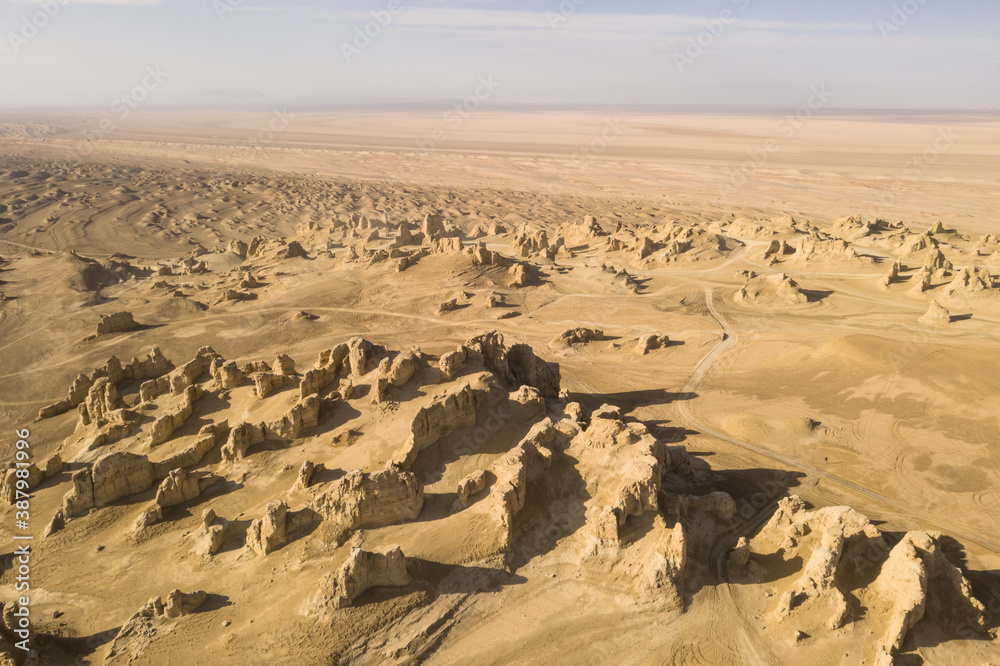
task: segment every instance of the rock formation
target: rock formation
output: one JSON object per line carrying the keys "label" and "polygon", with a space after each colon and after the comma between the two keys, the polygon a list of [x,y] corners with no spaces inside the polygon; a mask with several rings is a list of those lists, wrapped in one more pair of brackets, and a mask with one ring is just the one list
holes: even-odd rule
{"label": "rock formation", "polygon": [[758,306],[779,308],[786,307],[799,307],[809,304],[809,299],[796,282],[784,274],[776,274],[768,277],[751,277],[746,283],[736,294],[734,299],[738,304],[746,306]]}
{"label": "rock formation", "polygon": [[411,424],[409,438],[400,452],[394,459],[394,463],[407,470],[415,461],[418,454],[447,434],[458,428],[475,425],[479,408],[485,400],[486,395],[484,391],[472,388],[468,383],[437,397],[426,407],[420,409]]}
{"label": "rock formation", "polygon": [[325,519],[344,532],[366,527],[377,527],[416,519],[423,506],[423,488],[414,475],[395,469],[389,469],[369,474],[356,469],[332,484],[312,502],[312,507]]}
{"label": "rock formation", "polygon": [[233,427],[229,433],[228,438],[221,450],[222,459],[227,462],[235,462],[243,459],[252,445],[263,442],[265,438],[263,429],[259,426],[247,423],[242,423]]}
{"label": "rock formation", "polygon": [[345,360],[351,350],[347,344],[340,344],[333,348],[322,352],[313,369],[306,371],[300,382],[300,400],[320,392],[337,378],[343,370]]}
{"label": "rock formation", "polygon": [[486,488],[490,478],[490,473],[485,470],[479,470],[466,477],[458,484],[457,493],[459,499],[463,506],[469,506],[472,496]]}
{"label": "rock formation", "polygon": [[601,341],[605,339],[604,333],[602,330],[579,327],[564,331],[550,343],[555,346],[571,346],[575,344],[583,344],[595,341]]}
{"label": "rock formation", "polygon": [[932,301],[928,311],[919,320],[919,322],[927,325],[936,326],[948,325],[952,323],[951,315],[949,311],[936,301]]}
{"label": "rock formation", "polygon": [[879,285],[883,287],[888,287],[890,286],[899,280],[901,271],[903,270],[902,263],[899,261],[895,261],[891,266],[887,274],[880,280]]}
{"label": "rock formation", "polygon": [[935,248],[928,253],[926,257],[924,266],[931,270],[932,272],[949,271],[953,269],[953,264],[948,260],[940,249],[941,248]]}
{"label": "rock formation", "polygon": [[206,592],[200,590],[190,593],[184,593],[179,590],[173,590],[168,596],[165,604],[160,597],[153,598],[123,624],[109,646],[103,664],[124,664],[149,659],[148,651],[154,639],[161,629],[169,631],[166,626],[168,621],[172,621],[195,612],[206,600],[208,596]]}
{"label": "rock formation", "polygon": [[216,357],[213,361],[209,369],[212,377],[219,388],[225,391],[233,389],[243,383],[245,376],[234,361],[226,361],[220,357]]}
{"label": "rock formation", "polygon": [[447,352],[440,357],[438,366],[445,378],[449,380],[455,379],[465,366],[468,356],[468,350],[463,346],[457,350],[452,352]]}
{"label": "rock formation", "polygon": [[93,467],[79,470],[72,475],[74,487],[63,499],[63,509],[65,516],[69,518],[81,515],[91,508],[103,507],[124,497],[148,490],[155,482],[154,467],[147,457],[126,452],[116,452],[107,455],[95,462]]}
{"label": "rock formation", "polygon": [[359,548],[353,548],[348,558],[336,573],[327,575],[322,582],[320,588],[309,604],[309,613],[314,614],[324,614],[351,606],[360,595],[374,587],[403,587],[409,585],[410,577],[407,571],[405,558],[399,546],[393,546],[374,551],[366,551]]}
{"label": "rock formation", "polygon": [[144,359],[133,358],[129,365],[123,366],[117,358],[113,356],[102,366],[95,369],[91,375],[79,374],[69,388],[66,399],[41,409],[38,418],[42,419],[54,417],[78,406],[84,402],[95,381],[105,376],[111,384],[116,384],[124,378],[145,379],[151,377],[158,377],[166,373],[171,367],[170,361],[165,358],[159,348],[154,347]]}
{"label": "rock formation", "polygon": [[929,267],[923,266],[910,280],[911,285],[909,292],[914,295],[918,296],[929,290],[932,286],[933,272]]}
{"label": "rock formation", "polygon": [[172,471],[161,483],[157,490],[155,501],[158,506],[163,508],[182,504],[198,497],[204,490],[217,482],[219,477],[188,473],[185,469],[181,468]]}
{"label": "rock formation", "polygon": [[207,424],[201,428],[196,436],[195,441],[180,451],[154,464],[154,476],[160,479],[165,478],[171,471],[183,467],[191,467],[196,465],[225,438],[229,435],[230,431],[227,420],[212,424]]}
{"label": "rock formation", "polygon": [[108,377],[99,377],[90,388],[83,403],[79,408],[80,426],[94,425],[98,427],[102,426],[110,421],[112,412],[116,410],[120,398],[114,382]]}
{"label": "rock formation", "polygon": [[213,509],[207,509],[203,512],[201,525],[195,536],[194,552],[203,556],[209,557],[218,553],[222,548],[229,534],[231,527],[229,521],[218,517]]}
{"label": "rock formation", "polygon": [[670,338],[664,335],[650,334],[645,334],[639,338],[636,348],[636,353],[643,356],[652,351],[662,349],[670,346]]}
{"label": "rock formation", "polygon": [[287,520],[288,506],[282,501],[272,501],[267,503],[263,517],[252,521],[248,529],[246,539],[246,546],[252,551],[260,555],[266,555],[286,544],[287,537]]}
{"label": "rock formation", "polygon": [[195,401],[201,396],[201,389],[195,385],[186,387],[182,401],[170,412],[156,419],[152,425],[148,442],[148,446],[155,447],[167,441],[177,429],[181,427],[193,413]]}
{"label": "rock formation", "polygon": [[944,297],[949,298],[974,297],[986,295],[994,295],[999,293],[996,288],[991,274],[988,268],[977,266],[964,267],[957,272],[954,279],[944,290]]}
{"label": "rock formation", "polygon": [[884,631],[879,639],[873,663],[883,666],[891,666],[909,631],[928,615],[961,629],[970,629],[975,633],[985,636],[984,607],[972,594],[971,586],[961,571],[946,558],[941,545],[941,534],[910,531],[890,552],[870,590],[867,600],[871,609],[885,618]]}
{"label": "rock formation", "polygon": [[112,333],[133,331],[139,326],[135,321],[131,312],[123,311],[101,316],[97,323],[95,336],[107,335]]}
{"label": "rock formation", "polygon": [[498,331],[491,331],[472,338],[465,345],[467,357],[481,361],[486,369],[494,374],[511,388],[528,385],[538,389],[545,398],[558,398],[560,387],[559,365],[546,362],[536,356],[530,346],[519,343],[509,348],[505,346],[503,337]]}

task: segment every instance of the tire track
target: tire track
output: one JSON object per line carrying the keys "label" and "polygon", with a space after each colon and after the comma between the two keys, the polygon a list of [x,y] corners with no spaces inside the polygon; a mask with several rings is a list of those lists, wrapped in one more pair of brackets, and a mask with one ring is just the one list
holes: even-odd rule
{"label": "tire track", "polygon": [[[849,491],[924,522],[928,526],[960,538],[996,554],[1000,554],[1000,543],[984,537],[970,529],[957,524],[952,520],[913,506],[906,502],[877,493],[862,485],[787,455],[780,454],[735,438],[718,431],[692,416],[686,400],[676,404],[678,419],[687,426],[698,430],[703,434],[713,437],[784,465],[822,479]],[[715,361],[738,342],[737,334],[730,324],[720,316],[714,305],[712,290],[706,288],[706,300],[709,311],[725,332],[723,341],[703,359],[684,388],[683,392],[694,392]]]}

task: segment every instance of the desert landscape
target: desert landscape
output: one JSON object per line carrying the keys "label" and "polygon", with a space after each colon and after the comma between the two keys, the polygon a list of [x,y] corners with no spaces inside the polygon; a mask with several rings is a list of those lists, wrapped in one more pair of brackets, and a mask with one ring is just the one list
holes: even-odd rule
{"label": "desert landscape", "polygon": [[[94,117],[66,113],[6,118],[0,128],[0,413],[4,434],[0,664],[509,664],[1000,664],[1000,226],[1000,121],[993,116],[831,115],[814,119],[763,162],[745,160],[775,132],[772,116],[723,114],[482,113],[434,150],[421,149],[432,113],[305,113],[259,146],[244,140],[269,114],[137,113],[110,138],[86,138]],[[30,535],[30,651],[18,649],[20,550]],[[30,527],[17,529],[18,501],[30,495]]]}

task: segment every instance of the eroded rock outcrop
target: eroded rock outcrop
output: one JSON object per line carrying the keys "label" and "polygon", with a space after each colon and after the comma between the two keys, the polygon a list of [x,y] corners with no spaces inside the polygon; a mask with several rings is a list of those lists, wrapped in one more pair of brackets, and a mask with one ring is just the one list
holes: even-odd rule
{"label": "eroded rock outcrop", "polygon": [[412,473],[396,469],[388,469],[369,474],[357,469],[334,482],[313,501],[312,508],[344,532],[365,527],[377,527],[416,519],[423,506],[423,487]]}
{"label": "eroded rock outcrop", "polygon": [[932,301],[928,310],[918,321],[924,324],[934,326],[943,326],[951,324],[952,320],[950,312],[936,301]]}
{"label": "eroded rock outcrop", "polygon": [[949,298],[974,297],[988,295],[994,295],[1000,293],[996,288],[989,269],[981,266],[971,266],[963,268],[957,272],[953,281],[944,288],[944,297]]}
{"label": "eroded rock outcrop", "polygon": [[931,271],[935,273],[950,271],[954,268],[952,262],[948,260],[941,250],[936,247],[927,254],[924,265]]}
{"label": "eroded rock outcrop", "polygon": [[465,366],[468,356],[468,350],[463,346],[455,351],[446,353],[441,356],[439,360],[438,366],[445,378],[449,380],[455,379],[460,373]]}
{"label": "eroded rock outcrop", "polygon": [[360,548],[353,548],[346,562],[333,574],[328,574],[322,582],[320,588],[309,603],[307,612],[320,615],[351,606],[358,597],[366,591],[374,587],[403,587],[409,585],[410,579],[406,566],[406,560],[399,546],[392,546],[374,551],[367,551]]}
{"label": "eroded rock outcrop", "polygon": [[227,420],[217,423],[207,424],[200,429],[194,442],[179,452],[154,464],[154,476],[159,479],[165,478],[171,471],[183,467],[190,467],[196,465],[225,438],[230,432]]}
{"label": "eroded rock outcrop", "polygon": [[320,392],[327,386],[338,378],[344,368],[344,363],[350,353],[350,347],[346,344],[342,344],[321,353],[315,367],[305,372],[300,382],[300,400]]}
{"label": "eroded rock outcrop", "polygon": [[79,406],[80,427],[91,425],[101,427],[110,421],[112,412],[116,410],[120,398],[114,382],[108,377],[98,377],[91,386],[83,403]]}
{"label": "eroded rock outcrop", "polygon": [[524,257],[528,257],[542,253],[549,248],[549,243],[547,234],[544,229],[531,229],[524,227],[516,233],[511,242],[510,248],[517,256]]}
{"label": "eroded rock outcrop", "polygon": [[788,276],[784,274],[776,274],[768,277],[761,276],[750,278],[742,288],[735,294],[734,299],[738,304],[746,306],[783,307],[800,307],[808,304],[809,300],[798,284]]}
{"label": "eroded rock outcrop", "polygon": [[297,438],[303,429],[316,426],[319,421],[320,412],[324,402],[316,396],[310,396],[292,407],[286,415],[278,420],[264,424],[263,430],[266,439],[292,440]]}
{"label": "eroded rock outcrop", "polygon": [[730,555],[729,566],[731,576],[754,580],[763,577],[765,558],[777,555],[786,562],[798,558],[805,564],[797,580],[781,594],[775,613],[779,619],[802,614],[819,618],[827,628],[838,629],[852,619],[851,609],[846,598],[848,590],[844,581],[849,577],[861,576],[873,565],[885,557],[888,547],[878,529],[863,515],[847,507],[829,507],[810,512],[798,497],[792,496],[779,501],[777,509],[769,521],[745,548]]}
{"label": "eroded rock outcrop", "polygon": [[459,482],[457,489],[457,493],[459,500],[463,506],[469,506],[472,498],[475,494],[485,489],[491,478],[490,473],[486,470],[479,470],[469,475]]}
{"label": "eroded rock outcrop", "polygon": [[135,321],[131,312],[123,311],[107,315],[102,315],[97,323],[96,328],[95,336],[107,335],[112,333],[132,331],[139,327]]}
{"label": "eroded rock outcrop", "polygon": [[148,659],[150,646],[159,632],[167,629],[168,623],[197,611],[208,598],[208,593],[200,590],[189,593],[185,593],[175,589],[168,596],[165,603],[159,596],[152,599],[123,624],[117,635],[110,643],[104,662],[106,664],[125,664]]}
{"label": "eroded rock outcrop", "polygon": [[211,369],[218,356],[211,347],[202,347],[193,359],[169,373],[152,380],[143,383],[140,387],[140,400],[145,403],[153,400],[159,396],[168,393],[175,395],[181,395],[205,373]]}
{"label": "eroded rock outcrop", "polygon": [[501,548],[509,558],[515,533],[515,519],[525,506],[529,479],[538,477],[544,470],[551,467],[553,453],[550,447],[557,438],[568,433],[565,429],[560,429],[548,418],[534,425],[518,444],[489,467],[487,478],[492,479],[487,502],[490,515],[496,520],[501,530]]}
{"label": "eroded rock outcrop", "polygon": [[251,522],[246,535],[246,546],[252,551],[259,555],[266,555],[283,546],[287,540],[287,520],[288,506],[282,501],[271,501],[266,505],[264,516]]}
{"label": "eroded rock outcrop", "polygon": [[419,368],[422,361],[421,355],[417,349],[399,354],[394,358],[386,369],[383,376],[387,381],[389,385],[397,388],[406,385],[413,377]]}
{"label": "eroded rock outcrop", "polygon": [[74,487],[63,499],[63,510],[67,519],[81,515],[91,508],[101,508],[122,498],[151,489],[155,481],[154,466],[146,456],[123,452],[116,452],[107,455],[95,462],[93,467],[81,469],[72,475]]}
{"label": "eroded rock outcrop", "polygon": [[231,530],[231,523],[223,518],[218,517],[213,509],[206,509],[202,515],[202,522],[195,536],[194,553],[207,557],[217,554],[222,548]]}
{"label": "eroded rock outcrop", "polygon": [[886,288],[899,281],[901,273],[903,269],[902,263],[899,261],[895,261],[891,266],[887,274],[879,280],[879,285]]}
{"label": "eroded rock outcrop", "polygon": [[235,361],[226,361],[219,356],[213,360],[209,369],[213,379],[221,390],[226,391],[237,387],[245,381],[245,376],[238,366]]}
{"label": "eroded rock outcrop", "polygon": [[444,436],[458,428],[475,425],[480,407],[486,400],[486,392],[466,384],[435,398],[427,407],[420,409],[411,424],[409,437],[402,449],[394,458],[394,463],[405,469],[410,467],[415,461],[418,454]]}
{"label": "eroded rock outcrop", "polygon": [[359,377],[367,374],[369,365],[376,357],[380,356],[385,352],[384,348],[374,345],[369,341],[359,336],[348,341],[348,361],[351,375],[355,377]]}
{"label": "eroded rock outcrop", "polygon": [[574,444],[592,450],[605,450],[597,455],[609,471],[598,482],[596,495],[588,519],[589,527],[602,548],[614,551],[620,539],[619,531],[629,517],[657,510],[663,473],[670,465],[670,454],[665,444],[654,438],[642,424],[625,424],[618,410],[601,408],[592,414],[590,426],[574,440]]}
{"label": "eroded rock outcrop", "polygon": [[155,501],[158,506],[163,508],[182,504],[197,498],[209,487],[215,484],[220,479],[212,475],[190,473],[183,469],[175,469],[163,480],[157,490]]}
{"label": "eroded rock outcrop", "polygon": [[878,616],[884,628],[878,640],[874,662],[882,666],[892,666],[895,656],[902,648],[907,635],[920,621],[929,616],[964,633],[985,635],[984,606],[973,596],[971,586],[961,571],[947,559],[941,545],[941,535],[936,533],[910,532],[892,549],[865,598],[871,615]]}
{"label": "eroded rock outcrop", "polygon": [[263,429],[258,425],[247,423],[241,423],[233,427],[229,433],[228,438],[221,450],[222,460],[228,462],[235,462],[243,459],[252,445],[263,442],[265,438]]}
{"label": "eroded rock outcrop", "polygon": [[509,348],[505,345],[503,335],[496,331],[491,331],[470,339],[465,345],[467,359],[471,358],[482,361],[483,366],[511,388],[527,385],[537,388],[546,399],[558,397],[560,389],[560,376],[558,364],[548,363],[536,356],[530,346],[523,344],[516,344]]}
{"label": "eroded rock outcrop", "polygon": [[117,357],[111,356],[104,365],[97,368],[89,375],[82,373],[77,376],[68,390],[66,399],[42,408],[39,412],[38,419],[50,418],[66,412],[84,403],[93,384],[100,378],[105,377],[111,384],[116,384],[124,378],[142,379],[161,376],[169,370],[172,364],[163,355],[158,347],[154,347],[148,355],[142,359],[133,358],[128,365],[123,366]]}
{"label": "eroded rock outcrop", "polygon": [[155,447],[169,440],[174,431],[181,427],[193,413],[195,403],[201,396],[201,389],[195,385],[186,387],[182,401],[171,411],[156,419],[152,424],[149,438],[147,442],[148,446]]}
{"label": "eroded rock outcrop", "polygon": [[551,345],[559,347],[571,346],[575,344],[585,344],[591,342],[604,340],[605,336],[602,330],[579,327],[577,328],[569,329],[565,331],[552,340]]}
{"label": "eroded rock outcrop", "polygon": [[[17,490],[26,493],[36,487],[46,478],[46,474],[34,463],[30,463],[24,468],[16,468],[12,462],[12,468],[5,471],[0,486],[0,502],[7,504],[14,504],[18,497]],[[20,476],[17,472],[21,469]]]}
{"label": "eroded rock outcrop", "polygon": [[636,353],[642,356],[647,355],[649,352],[669,347],[671,343],[669,336],[653,334],[645,334],[640,337],[636,346]]}

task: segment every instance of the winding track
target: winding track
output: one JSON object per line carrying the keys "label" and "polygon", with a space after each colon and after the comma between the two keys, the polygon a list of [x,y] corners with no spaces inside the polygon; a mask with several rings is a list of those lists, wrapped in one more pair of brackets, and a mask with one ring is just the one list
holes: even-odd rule
{"label": "winding track", "polygon": [[[683,424],[710,436],[816,477],[821,478],[859,495],[917,518],[931,526],[1000,555],[1000,544],[965,529],[955,527],[953,521],[873,491],[857,483],[792,457],[781,454],[733,437],[714,429],[710,425],[699,420],[691,414],[687,402],[677,402],[676,406],[679,419]],[[716,311],[712,289],[705,289],[706,307],[724,331],[723,340],[699,364],[682,391],[693,393],[720,356],[739,342],[738,335],[731,325]]]}

